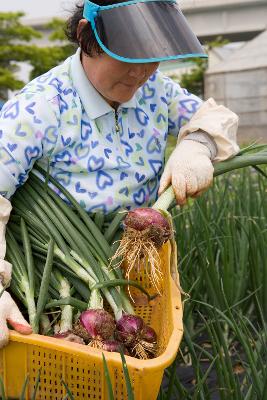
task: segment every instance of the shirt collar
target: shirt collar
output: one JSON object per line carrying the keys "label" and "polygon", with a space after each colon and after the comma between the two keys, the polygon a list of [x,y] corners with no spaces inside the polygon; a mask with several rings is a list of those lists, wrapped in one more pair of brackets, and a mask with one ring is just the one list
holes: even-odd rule
{"label": "shirt collar", "polygon": [[[110,112],[114,112],[114,110],[104,99],[98,92],[91,83],[87,77],[84,70],[80,60],[81,49],[79,47],[77,51],[74,55],[71,60],[71,77],[75,88],[80,98],[86,112],[90,119],[95,119]],[[134,95],[130,100],[124,103],[120,104],[120,108],[137,108],[137,101]]]}

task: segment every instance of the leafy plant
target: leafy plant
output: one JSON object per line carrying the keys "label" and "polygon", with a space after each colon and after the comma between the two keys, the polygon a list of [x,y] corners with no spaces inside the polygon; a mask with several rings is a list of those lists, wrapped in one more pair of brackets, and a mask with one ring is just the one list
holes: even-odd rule
{"label": "leafy plant", "polygon": [[25,14],[22,12],[0,12],[0,96],[3,100],[7,100],[7,91],[12,89],[12,91],[21,89],[26,84],[15,75],[19,69],[19,62],[26,62],[32,66],[31,79],[42,74],[57,65],[74,52],[74,47],[64,41],[63,21],[56,19],[51,22],[48,27],[53,30],[50,38],[51,42],[51,46],[41,47],[30,42],[34,39],[39,39],[43,36],[39,31],[29,26],[22,24],[21,19]]}
{"label": "leafy plant", "polygon": [[40,38],[41,34],[31,27],[25,26],[19,21],[24,14],[21,12],[14,13],[10,12],[5,13],[1,12],[0,15],[0,87],[0,97],[6,100],[7,89],[14,90],[20,89],[24,83],[16,77],[15,73],[18,71],[18,62],[25,61],[31,62],[38,55],[36,46],[26,44],[34,38]]}
{"label": "leafy plant", "polygon": [[51,31],[51,33],[49,36],[49,40],[51,41],[51,45],[44,47],[39,47],[38,52],[38,58],[31,60],[31,64],[33,68],[31,72],[31,79],[41,75],[62,62],[68,57],[74,53],[75,49],[74,45],[67,42],[66,37],[64,31],[66,22],[61,19],[55,18],[45,26],[45,27]]}

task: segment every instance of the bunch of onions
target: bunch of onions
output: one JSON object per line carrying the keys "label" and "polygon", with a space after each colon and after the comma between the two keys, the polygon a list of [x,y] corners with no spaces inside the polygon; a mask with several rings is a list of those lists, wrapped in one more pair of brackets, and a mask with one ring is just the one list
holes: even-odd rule
{"label": "bunch of onions", "polygon": [[112,352],[119,352],[122,350],[125,354],[129,354],[140,359],[148,359],[156,356],[158,348],[157,343],[157,336],[154,330],[144,323],[143,319],[138,316],[130,314],[123,314],[121,318],[115,323],[114,319],[108,312],[103,309],[91,309],[85,311],[80,315],[79,319],[74,328],[75,334],[80,337],[91,347]]}
{"label": "bunch of onions", "polygon": [[[120,344],[114,340],[116,324],[113,316],[108,311],[104,310],[103,303],[103,299],[99,290],[96,286],[91,292],[90,299],[87,310],[83,311],[79,317],[73,328],[73,333],[78,336],[81,337],[86,344],[91,347],[108,351],[120,351]],[[114,314],[117,319],[120,319],[122,314],[120,309],[116,306],[113,307],[117,307]]]}
{"label": "bunch of onions", "polygon": [[128,351],[124,348],[123,343],[114,339],[115,333],[115,327],[116,327],[114,318],[108,312],[103,309],[92,309],[83,312],[80,316],[78,321],[75,326],[74,329],[78,336],[82,338],[90,347],[101,349],[105,351],[112,352],[119,352],[122,350],[124,354],[129,355]]}
{"label": "bunch of onions", "polygon": [[[126,273],[128,277],[133,268],[144,268],[146,273],[150,278],[152,285],[159,291],[159,283],[162,275],[160,262],[159,250],[165,242],[172,238],[173,232],[171,220],[168,210],[176,205],[174,192],[171,185],[158,199],[152,208],[140,208],[129,212],[124,221],[124,232],[120,244],[112,258],[112,262],[119,259],[119,265],[126,261],[127,265],[127,269]],[[233,170],[249,166],[254,166],[259,172],[263,172],[256,165],[267,164],[267,145],[251,145],[246,148],[241,150],[239,154],[231,159],[214,165],[214,177]],[[257,151],[256,153],[246,154],[252,150]]]}
{"label": "bunch of onions", "polygon": [[136,357],[144,359],[150,358],[155,356],[157,352],[157,336],[154,330],[144,323],[143,319],[138,316],[132,314],[126,313],[121,314],[116,312],[116,321],[110,313],[103,309],[103,304],[101,296],[97,289],[93,289],[89,304],[89,309],[81,313],[79,319],[73,328],[73,333],[83,339],[85,343],[92,347],[108,351],[113,351],[118,352],[122,350],[125,354],[130,354]]}
{"label": "bunch of onions", "polygon": [[115,318],[103,308],[103,300],[98,287],[103,287],[104,283],[95,285],[91,293],[88,309],[82,312],[72,331],[76,335],[82,338],[87,345],[91,347],[111,352],[118,352],[123,351],[124,354],[133,356],[138,358],[145,359],[151,358],[156,356],[158,348],[157,343],[157,336],[154,330],[145,323],[142,318],[131,313],[123,312],[118,308],[113,309]]}
{"label": "bunch of onions", "polygon": [[[127,313],[113,303],[113,310],[115,318],[107,311],[103,307],[103,299],[99,289],[104,287],[105,283],[94,284],[92,289],[88,309],[82,312],[73,329],[74,334],[82,338],[87,345],[91,347],[112,352],[118,352],[123,351],[124,354],[129,354],[128,349],[130,350],[130,354],[143,359],[149,358],[146,352],[148,349],[150,356],[155,356],[157,351],[157,345],[156,347],[157,338],[153,329],[147,326],[141,318],[133,314],[134,309]],[[125,326],[124,335],[117,335],[118,330],[122,332],[122,326]],[[134,333],[134,324],[138,327]],[[153,331],[153,340],[149,337]],[[143,341],[138,347],[139,341]],[[149,296],[147,292],[143,289],[144,292]],[[112,280],[108,283],[112,284]],[[136,346],[136,350],[132,349]],[[135,286],[139,286],[137,283]],[[148,343],[146,346],[146,340]]]}

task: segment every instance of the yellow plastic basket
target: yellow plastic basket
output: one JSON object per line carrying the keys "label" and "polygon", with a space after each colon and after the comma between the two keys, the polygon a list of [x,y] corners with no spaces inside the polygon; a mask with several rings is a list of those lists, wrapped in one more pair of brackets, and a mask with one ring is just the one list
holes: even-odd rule
{"label": "yellow plastic basket", "polygon": [[[62,400],[66,393],[61,378],[67,384],[76,400],[87,399],[108,400],[107,387],[104,375],[102,356],[102,351],[82,345],[70,343],[62,340],[35,334],[24,336],[11,330],[9,345],[0,351],[0,373],[5,384],[6,394],[9,398],[19,398],[26,376],[29,375],[29,381],[27,399],[29,399],[34,387],[36,376],[41,368],[40,383],[37,400]],[[127,364],[131,379],[135,400],[155,400],[158,394],[164,371],[174,360],[179,347],[183,332],[182,321],[182,306],[180,292],[171,276],[170,271],[171,262],[175,262],[171,249],[171,245],[168,243],[163,246],[161,253],[161,258],[164,277],[161,288],[163,295],[153,300],[153,304],[144,304],[143,298],[136,299],[135,312],[139,315],[156,330],[159,340],[159,353],[156,358],[149,360],[139,360],[132,357],[126,356]],[[127,395],[120,355],[116,353],[104,352],[113,386],[115,400],[127,400]],[[137,276],[136,271],[133,271],[131,278],[137,280],[150,292],[154,291],[146,278],[145,274]],[[135,298],[138,292],[131,292]]]}

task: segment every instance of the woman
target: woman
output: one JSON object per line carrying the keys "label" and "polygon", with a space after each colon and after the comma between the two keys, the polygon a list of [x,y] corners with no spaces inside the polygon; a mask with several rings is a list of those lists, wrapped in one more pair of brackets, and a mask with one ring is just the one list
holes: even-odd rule
{"label": "woman", "polygon": [[[28,174],[36,161],[42,166],[50,165],[50,173],[68,189],[89,213],[96,212],[108,213],[123,208],[146,206],[152,205],[158,195],[172,183],[178,204],[184,205],[188,196],[197,196],[212,183],[213,163],[233,156],[239,151],[236,142],[237,116],[225,107],[217,105],[213,99],[203,102],[158,71],[159,61],[199,56],[206,57],[197,39],[190,29],[174,1],[135,1],[110,5],[104,0],[99,1],[100,6],[86,0],[85,6],[78,6],[68,23],[68,38],[79,46],[75,55],[67,59],[64,63],[32,81],[13,99],[6,103],[2,110],[0,120],[0,275],[2,279],[1,290],[11,277],[11,265],[5,261],[5,228],[11,208],[9,200],[17,188],[27,180]],[[18,332],[31,333],[31,328],[24,319],[8,293],[4,291],[0,299],[0,346],[8,342],[7,320]],[[164,153],[168,134],[178,136],[177,145],[164,168]]]}

